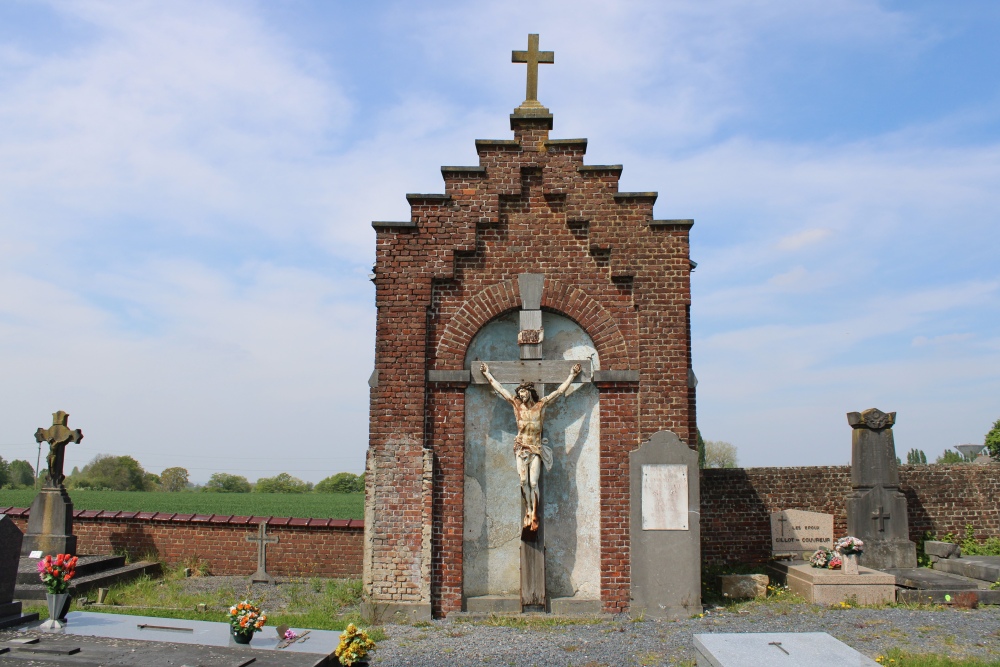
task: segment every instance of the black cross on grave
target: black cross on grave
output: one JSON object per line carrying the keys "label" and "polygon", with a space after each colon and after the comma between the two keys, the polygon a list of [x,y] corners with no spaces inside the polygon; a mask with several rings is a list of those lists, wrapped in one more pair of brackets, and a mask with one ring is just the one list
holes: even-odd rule
{"label": "black cross on grave", "polygon": [[873,513],[871,517],[873,521],[878,521],[879,523],[878,532],[885,532],[885,525],[886,521],[891,519],[891,515],[887,512],[884,512],[883,506],[879,506],[877,511]]}
{"label": "black cross on grave", "polygon": [[249,535],[244,539],[249,542],[255,542],[258,546],[258,558],[257,571],[250,578],[251,583],[260,583],[275,584],[275,578],[266,572],[266,548],[267,544],[275,544],[279,542],[279,538],[266,535],[266,521],[259,522],[259,530],[256,536]]}
{"label": "black cross on grave", "polygon": [[[544,287],[544,274],[519,274],[518,279],[521,302],[518,339],[520,361],[486,361],[491,373],[500,384],[534,383],[536,392],[540,397],[546,395],[546,384],[558,385],[563,382],[575,364],[581,364],[581,371],[573,382],[583,383],[592,382],[592,365],[590,360],[543,360],[543,346],[544,334],[540,305]],[[521,569],[521,603],[523,611],[539,611],[545,609],[546,600],[545,587],[543,487],[544,468],[538,486],[539,527],[537,531],[523,530],[521,537],[520,563]],[[477,362],[471,368],[472,382],[476,384],[489,384],[480,370]]]}
{"label": "black cross on grave", "polygon": [[789,521],[784,514],[785,513],[781,513],[778,519],[780,528],[779,529],[780,537],[784,538],[784,525]]}

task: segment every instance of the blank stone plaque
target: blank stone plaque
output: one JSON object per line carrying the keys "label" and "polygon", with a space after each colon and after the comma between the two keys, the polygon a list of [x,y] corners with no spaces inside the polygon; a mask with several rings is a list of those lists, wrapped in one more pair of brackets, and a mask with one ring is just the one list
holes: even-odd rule
{"label": "blank stone plaque", "polygon": [[688,473],[687,466],[683,464],[643,464],[642,469],[642,494],[641,501],[643,530],[688,530]]}

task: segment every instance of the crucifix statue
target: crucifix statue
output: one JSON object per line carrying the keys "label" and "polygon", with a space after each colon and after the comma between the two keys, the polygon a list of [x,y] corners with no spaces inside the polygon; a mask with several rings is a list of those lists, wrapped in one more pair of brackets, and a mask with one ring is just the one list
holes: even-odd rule
{"label": "crucifix statue", "polygon": [[69,414],[60,410],[53,414],[53,425],[47,429],[38,428],[35,434],[36,443],[40,443],[44,441],[49,443],[50,450],[46,459],[48,466],[46,482],[46,487],[57,488],[61,486],[65,478],[63,473],[65,446],[70,442],[77,444],[82,440],[83,435],[80,429],[70,430],[67,425]]}
{"label": "crucifix statue", "polygon": [[554,391],[540,400],[532,382],[522,382],[512,396],[492,375],[486,362],[482,362],[479,368],[495,391],[513,407],[517,426],[517,434],[514,441],[514,450],[518,474],[520,479],[524,513],[522,527],[536,533],[539,526],[537,508],[539,499],[538,486],[542,463],[548,471],[552,466],[552,450],[542,443],[542,428],[546,406],[563,395],[582,368],[579,363],[575,364],[562,384]]}

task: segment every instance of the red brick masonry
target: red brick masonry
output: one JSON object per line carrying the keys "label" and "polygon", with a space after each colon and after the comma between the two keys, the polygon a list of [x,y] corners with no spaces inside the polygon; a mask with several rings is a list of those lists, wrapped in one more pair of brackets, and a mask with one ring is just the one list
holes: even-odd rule
{"label": "red brick masonry", "polygon": [[[170,565],[196,557],[209,561],[212,573],[248,575],[256,570],[256,545],[244,539],[256,534],[259,521],[268,521],[268,533],[279,538],[278,544],[268,546],[268,570],[278,576],[361,577],[363,521],[122,512],[76,511],[74,525],[82,553],[108,553],[125,550],[138,556],[153,553]],[[769,513],[786,508],[833,513],[836,538],[846,533],[845,497],[850,491],[850,467],[755,468],[702,471],[701,529],[704,565],[765,561],[770,553]],[[1000,465],[900,466],[901,491],[907,496],[911,539],[917,541],[927,530],[939,536],[949,532],[961,534],[970,523],[980,538],[1000,535],[1000,508],[994,500],[1000,496]],[[626,565],[610,557],[604,561],[605,586],[613,587]],[[28,510],[21,508],[0,508],[25,531]],[[434,567],[447,568],[455,565],[438,562]]]}
{"label": "red brick masonry", "polygon": [[[267,546],[267,570],[275,576],[315,576],[335,578],[360,578],[362,570],[363,521],[354,520],[288,518],[79,510],[74,512],[74,531],[79,539],[79,552],[91,554],[129,553],[137,557],[152,555],[169,564],[179,564],[197,558],[208,561],[211,573],[218,575],[251,575],[257,568],[257,545],[246,541],[246,536],[256,536],[259,522],[267,522],[269,535],[277,537],[279,542]],[[26,530],[28,510],[23,508],[0,508],[0,513],[8,513],[22,531]]]}

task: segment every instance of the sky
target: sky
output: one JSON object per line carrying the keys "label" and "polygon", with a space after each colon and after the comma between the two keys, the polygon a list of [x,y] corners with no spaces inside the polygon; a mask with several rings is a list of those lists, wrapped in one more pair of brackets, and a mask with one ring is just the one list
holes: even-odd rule
{"label": "sky", "polygon": [[255,479],[285,471],[312,483],[339,471],[362,472],[367,444],[368,379],[374,356],[374,288],[368,278],[374,258],[373,220],[408,219],[407,192],[442,192],[441,165],[476,164],[475,138],[512,138],[507,115],[523,100],[525,68],[509,59],[535,32],[556,63],[540,67],[539,98],[555,115],[553,138],[588,137],[588,164],[624,164],[621,190],[658,191],[656,218],[691,218],[693,354],[698,384],[698,422],[705,439],[732,442],[744,466],[844,465],[850,461],[850,430],[844,413],[873,407],[897,413],[896,452],[922,448],[931,460],[956,443],[979,443],[1000,414],[1000,185],[1000,4],[993,2],[759,1],[334,2],[330,1],[54,2],[3,0],[0,17],[0,457],[36,461],[35,433],[61,408],[86,438],[67,450],[67,470],[102,454],[134,456],[149,472],[183,466],[197,483],[220,471]]}

